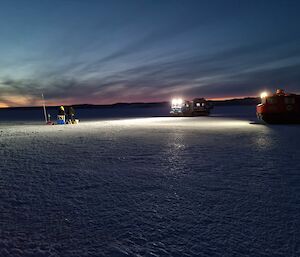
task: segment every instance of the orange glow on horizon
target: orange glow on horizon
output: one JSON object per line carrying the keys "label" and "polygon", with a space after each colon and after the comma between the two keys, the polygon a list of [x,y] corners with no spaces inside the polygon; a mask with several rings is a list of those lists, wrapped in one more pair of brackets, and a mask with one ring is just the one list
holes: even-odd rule
{"label": "orange glow on horizon", "polygon": [[[0,108],[20,107],[32,106],[29,104],[31,103],[33,99],[28,97],[20,96],[6,96],[4,101],[2,103],[0,100]],[[4,100],[4,97],[3,98]]]}
{"label": "orange glow on horizon", "polygon": [[0,103],[0,108],[8,108],[9,106],[3,103]]}

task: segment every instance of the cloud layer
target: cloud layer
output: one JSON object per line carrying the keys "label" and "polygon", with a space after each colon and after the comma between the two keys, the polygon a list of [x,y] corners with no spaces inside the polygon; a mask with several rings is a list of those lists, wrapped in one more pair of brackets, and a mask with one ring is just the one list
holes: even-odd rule
{"label": "cloud layer", "polygon": [[259,2],[246,5],[228,1],[226,7],[222,2],[174,1],[142,1],[128,1],[126,5],[122,1],[104,2],[92,1],[88,3],[69,1],[52,2],[45,6],[36,1],[32,1],[32,7],[22,6],[22,2],[17,1],[20,9],[18,16],[9,16],[13,10],[11,2],[6,2],[0,12],[6,19],[5,24],[0,25],[0,32],[5,40],[0,43],[0,87],[1,91],[0,106],[39,105],[42,91],[46,97],[48,104],[63,104],[86,103],[102,104],[119,102],[164,101],[168,100],[173,96],[218,98],[256,95],[263,89],[273,89],[283,87],[290,91],[300,92],[300,35],[297,28],[298,16],[295,10],[297,2],[274,2],[264,5]]}

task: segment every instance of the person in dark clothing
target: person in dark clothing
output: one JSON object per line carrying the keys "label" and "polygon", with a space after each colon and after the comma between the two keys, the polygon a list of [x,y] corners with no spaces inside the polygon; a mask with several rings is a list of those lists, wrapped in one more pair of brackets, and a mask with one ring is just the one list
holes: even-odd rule
{"label": "person in dark clothing", "polygon": [[67,120],[71,120],[71,122],[74,122],[75,120],[75,111],[73,107],[71,106],[67,108]]}

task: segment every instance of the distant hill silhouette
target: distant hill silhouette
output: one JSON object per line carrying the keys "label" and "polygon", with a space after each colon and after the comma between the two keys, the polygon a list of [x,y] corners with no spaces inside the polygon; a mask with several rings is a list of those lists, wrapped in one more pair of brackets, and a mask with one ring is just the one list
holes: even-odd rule
{"label": "distant hill silhouette", "polygon": [[232,105],[256,105],[260,103],[261,101],[260,97],[247,97],[245,98],[230,99],[226,100],[210,100],[211,103],[215,106]]}
{"label": "distant hill silhouette", "polygon": [[[94,109],[121,108],[162,108],[166,107],[166,108],[170,106],[170,102],[151,102],[149,103],[137,102],[135,103],[118,103],[106,105],[83,104],[79,104],[71,105],[75,108],[80,109]],[[256,105],[261,102],[259,97],[245,97],[247,98],[242,98],[223,100],[207,100],[214,106],[222,106],[243,105]],[[42,107],[38,106],[35,106],[33,107],[15,107],[1,108],[4,109],[38,109]],[[58,106],[47,106],[47,108],[58,108]]]}

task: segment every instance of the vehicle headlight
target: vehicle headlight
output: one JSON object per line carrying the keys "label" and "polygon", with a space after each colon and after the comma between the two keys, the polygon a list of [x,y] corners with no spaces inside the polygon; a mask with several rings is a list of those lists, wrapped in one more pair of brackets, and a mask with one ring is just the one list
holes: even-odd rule
{"label": "vehicle headlight", "polygon": [[266,92],[262,92],[260,96],[262,98],[266,98],[268,95],[268,93]]}

